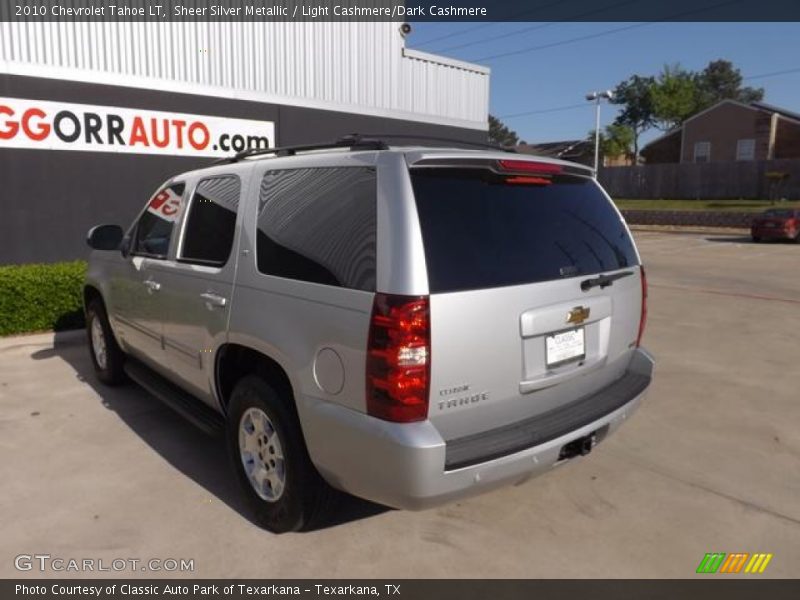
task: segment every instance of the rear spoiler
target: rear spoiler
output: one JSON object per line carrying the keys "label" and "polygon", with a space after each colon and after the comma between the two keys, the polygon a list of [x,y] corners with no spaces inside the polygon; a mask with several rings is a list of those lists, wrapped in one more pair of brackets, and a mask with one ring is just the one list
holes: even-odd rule
{"label": "rear spoiler", "polygon": [[592,168],[574,163],[551,162],[533,157],[529,160],[516,156],[512,159],[495,159],[466,157],[462,158],[427,158],[419,160],[410,165],[415,168],[426,168],[430,167],[472,169],[486,169],[501,175],[543,175],[547,176],[560,175],[567,175],[583,177],[594,177],[594,172]]}

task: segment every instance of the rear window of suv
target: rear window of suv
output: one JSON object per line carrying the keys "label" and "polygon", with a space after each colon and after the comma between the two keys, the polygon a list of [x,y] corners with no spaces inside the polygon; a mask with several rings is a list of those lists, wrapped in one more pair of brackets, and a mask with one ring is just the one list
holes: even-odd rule
{"label": "rear window of suv", "polygon": [[581,177],[556,176],[552,181],[535,184],[510,183],[514,180],[486,169],[432,168],[417,168],[410,171],[424,244],[430,292],[439,293],[516,285],[598,273],[638,265],[638,259],[631,239],[621,218],[593,180]]}

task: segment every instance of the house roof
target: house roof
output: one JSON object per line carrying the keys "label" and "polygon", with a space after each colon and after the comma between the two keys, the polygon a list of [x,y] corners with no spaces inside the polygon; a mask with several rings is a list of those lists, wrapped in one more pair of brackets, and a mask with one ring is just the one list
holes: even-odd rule
{"label": "house roof", "polygon": [[[800,113],[791,111],[762,102],[753,102],[749,104],[742,103],[731,99],[725,99],[693,115],[685,120],[684,124],[697,118],[715,109],[724,104],[732,104],[746,109],[771,113],[775,113],[783,117],[800,123]],[[651,145],[661,141],[672,135],[682,132],[684,126],[682,125],[651,141],[642,148],[642,152]]]}
{"label": "house roof", "polygon": [[666,139],[674,135],[678,134],[682,132],[682,127],[678,127],[674,129],[663,134],[652,140],[646,144],[640,149],[640,153],[645,151],[649,147]]}
{"label": "house roof", "polygon": [[769,104],[762,102],[754,102],[750,105],[759,109],[778,114],[782,116],[796,121],[800,124],[800,113],[795,112],[791,111]]}
{"label": "house roof", "polygon": [[747,104],[731,99],[725,99],[693,115],[685,120],[684,124],[697,118],[715,109],[724,104],[731,104],[751,110],[772,113],[776,113],[786,118],[800,122],[800,114],[762,102],[754,102]]}
{"label": "house roof", "polygon": [[731,99],[725,99],[718,102],[695,114],[684,120],[683,125],[681,125],[681,129],[685,124],[698,118],[707,113],[712,111],[725,104],[732,104],[739,107],[751,110],[761,110],[753,106]]}
{"label": "house roof", "polygon": [[587,149],[583,146],[589,143],[585,140],[567,140],[560,141],[521,145],[517,148],[520,152],[560,158],[575,156],[579,156]]}

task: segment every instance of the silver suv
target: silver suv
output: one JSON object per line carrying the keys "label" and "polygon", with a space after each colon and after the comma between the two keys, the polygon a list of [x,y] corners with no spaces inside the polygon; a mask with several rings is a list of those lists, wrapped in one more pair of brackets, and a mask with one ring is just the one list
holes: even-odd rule
{"label": "silver suv", "polygon": [[419,509],[526,479],[591,450],[636,410],[652,378],[653,360],[640,346],[646,313],[646,280],[634,242],[618,211],[585,166],[489,149],[405,147],[362,136],[324,145],[253,151],[170,179],[150,199],[126,234],[114,224],[95,227],[87,235],[92,252],[84,293],[90,351],[99,379],[110,385],[131,378],[207,432],[224,430],[238,478],[260,524],[273,532],[310,528],[340,490],[393,507]]}

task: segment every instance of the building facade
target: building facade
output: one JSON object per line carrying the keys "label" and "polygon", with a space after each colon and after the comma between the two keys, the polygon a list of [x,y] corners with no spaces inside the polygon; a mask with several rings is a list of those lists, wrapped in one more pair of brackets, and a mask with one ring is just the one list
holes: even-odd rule
{"label": "building facade", "polygon": [[791,159],[800,158],[800,114],[759,102],[744,104],[731,100],[725,100],[687,119],[682,126],[651,142],[640,152],[648,164],[661,163],[697,163]]}
{"label": "building facade", "polygon": [[348,23],[204,22],[200,23],[80,22],[0,23],[0,199],[4,217],[0,222],[0,264],[80,258],[86,256],[85,231],[93,224],[104,222],[128,225],[154,188],[175,173],[203,166],[218,158],[246,149],[332,140],[347,133],[433,135],[469,141],[486,141],[488,126],[489,70],[481,66],[407,49],[396,22]]}

